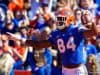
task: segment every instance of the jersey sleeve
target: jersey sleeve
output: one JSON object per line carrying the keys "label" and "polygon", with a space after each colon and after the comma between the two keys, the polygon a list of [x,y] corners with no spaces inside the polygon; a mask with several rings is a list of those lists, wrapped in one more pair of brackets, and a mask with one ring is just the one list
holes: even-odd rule
{"label": "jersey sleeve", "polygon": [[83,33],[84,32],[88,29],[84,26],[82,25],[81,24],[78,28],[78,31]]}
{"label": "jersey sleeve", "polygon": [[53,36],[51,34],[48,40],[49,42],[53,44],[54,43]]}
{"label": "jersey sleeve", "polygon": [[51,44],[55,44],[56,40],[55,41],[55,36],[54,35],[56,34],[52,33],[51,33],[48,39],[48,40]]}

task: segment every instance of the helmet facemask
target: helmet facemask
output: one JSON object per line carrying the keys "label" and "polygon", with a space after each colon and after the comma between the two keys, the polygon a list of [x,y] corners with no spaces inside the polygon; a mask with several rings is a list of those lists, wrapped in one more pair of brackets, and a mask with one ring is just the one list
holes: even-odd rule
{"label": "helmet facemask", "polygon": [[66,26],[66,19],[68,19],[64,16],[58,16],[57,19],[57,28],[60,30],[64,29]]}

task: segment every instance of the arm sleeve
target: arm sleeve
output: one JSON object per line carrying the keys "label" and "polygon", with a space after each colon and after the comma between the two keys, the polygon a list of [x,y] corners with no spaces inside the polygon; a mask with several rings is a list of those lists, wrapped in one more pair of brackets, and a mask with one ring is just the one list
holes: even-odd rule
{"label": "arm sleeve", "polygon": [[85,32],[87,29],[85,26],[81,25],[78,27],[78,31],[81,33]]}
{"label": "arm sleeve", "polygon": [[36,40],[32,41],[34,40],[26,40],[25,45],[27,46],[31,46],[36,49],[47,48],[51,46],[51,43],[47,40],[39,40],[41,41]]}

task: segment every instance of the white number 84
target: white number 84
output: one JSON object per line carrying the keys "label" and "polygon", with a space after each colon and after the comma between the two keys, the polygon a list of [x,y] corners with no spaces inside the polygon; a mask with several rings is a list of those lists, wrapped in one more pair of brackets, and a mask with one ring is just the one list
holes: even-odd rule
{"label": "white number 84", "polygon": [[68,42],[67,42],[65,47],[63,39],[58,39],[57,42],[58,48],[61,53],[64,53],[66,49],[72,49],[72,51],[75,51],[76,46],[74,42],[74,37],[70,37],[68,40]]}

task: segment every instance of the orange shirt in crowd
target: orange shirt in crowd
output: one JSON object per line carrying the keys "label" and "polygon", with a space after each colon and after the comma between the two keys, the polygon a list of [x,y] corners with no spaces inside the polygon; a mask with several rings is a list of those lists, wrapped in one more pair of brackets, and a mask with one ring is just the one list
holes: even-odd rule
{"label": "orange shirt in crowd", "polygon": [[8,8],[13,11],[16,10],[22,10],[24,6],[24,0],[16,0],[17,4],[14,2],[13,1],[9,3]]}
{"label": "orange shirt in crowd", "polygon": [[[23,56],[25,52],[25,48],[20,46],[17,46],[15,47],[18,52],[21,56]],[[16,61],[20,58],[18,56],[14,55],[14,58]]]}

